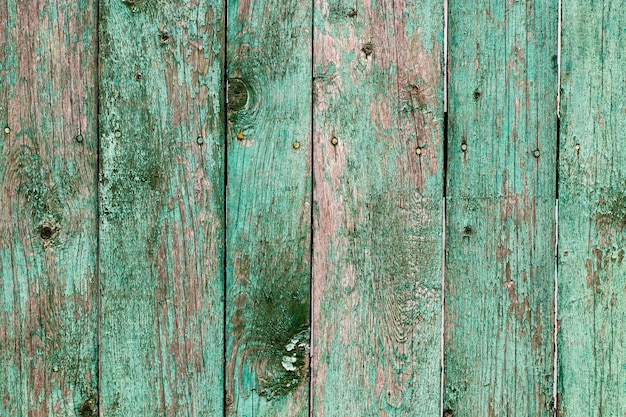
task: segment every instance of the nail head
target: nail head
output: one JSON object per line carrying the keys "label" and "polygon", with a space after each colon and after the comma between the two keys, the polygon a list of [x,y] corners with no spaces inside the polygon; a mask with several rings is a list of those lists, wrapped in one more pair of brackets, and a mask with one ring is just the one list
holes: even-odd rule
{"label": "nail head", "polygon": [[335,146],[338,144],[338,139],[336,137],[332,137],[331,139],[331,143],[334,147]]}
{"label": "nail head", "polygon": [[198,136],[197,138],[197,142],[200,146],[201,145],[205,142],[204,141],[202,136]]}
{"label": "nail head", "polygon": [[297,141],[293,143],[293,148],[295,149],[299,149],[300,147],[300,143]]}
{"label": "nail head", "polygon": [[240,130],[237,135],[237,139],[239,140],[243,140],[244,139],[244,135],[242,131]]}
{"label": "nail head", "polygon": [[580,145],[578,144],[575,145],[575,150],[578,151],[580,150]]}
{"label": "nail head", "polygon": [[10,127],[6,126],[3,131],[4,131],[4,134],[8,135],[9,133],[10,135],[11,131]]}
{"label": "nail head", "polygon": [[467,145],[466,143],[462,143],[461,145],[461,149],[464,153],[467,149]]}
{"label": "nail head", "polygon": [[540,155],[540,151],[537,149],[533,151],[533,154],[535,158],[538,158]]}
{"label": "nail head", "polygon": [[121,138],[122,134],[120,130],[116,130],[114,134],[116,138]]}
{"label": "nail head", "polygon": [[418,156],[422,154],[422,149],[418,147],[417,147],[415,152]]}
{"label": "nail head", "polygon": [[45,240],[49,240],[52,236],[53,235],[53,231],[51,227],[46,225],[44,226],[42,226],[40,230],[40,237]]}
{"label": "nail head", "polygon": [[83,141],[83,136],[80,134],[78,134],[75,138],[76,141],[80,143],[81,142]]}

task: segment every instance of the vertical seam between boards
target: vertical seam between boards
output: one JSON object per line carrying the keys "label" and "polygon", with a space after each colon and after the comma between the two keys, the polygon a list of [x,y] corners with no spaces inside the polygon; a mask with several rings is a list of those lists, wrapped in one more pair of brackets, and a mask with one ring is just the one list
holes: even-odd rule
{"label": "vertical seam between boards", "polygon": [[446,198],[447,194],[448,134],[448,72],[449,61],[448,57],[449,41],[449,5],[448,0],[443,0],[444,23],[443,32],[443,77],[443,161],[442,184],[442,207],[441,268],[441,306],[440,315],[441,319],[440,338],[440,416],[443,417],[444,410],[445,364],[444,358],[445,350],[445,316],[446,264],[447,202]]}
{"label": "vertical seam between boards", "polygon": [[560,167],[561,121],[560,117],[561,107],[561,65],[562,43],[562,0],[558,0],[557,21],[557,83],[556,102],[556,152],[555,175],[556,180],[555,193],[555,217],[554,221],[555,227],[554,258],[554,282],[553,321],[553,391],[552,400],[553,406],[552,415],[555,417],[559,416],[558,375],[558,299],[559,275],[559,270],[558,266],[559,258],[559,199]]}
{"label": "vertical seam between boards", "polygon": [[224,168],[223,173],[223,215],[222,213],[223,235],[222,264],[223,295],[222,352],[223,357],[222,366],[222,415],[225,417],[228,415],[228,396],[233,394],[228,392],[227,377],[228,362],[227,349],[228,291],[228,259],[227,255],[228,247],[228,219],[227,215],[228,207],[227,201],[228,193],[228,8],[229,4],[228,0],[222,0],[222,6],[224,11],[223,24],[223,58],[222,91],[223,115],[221,132],[223,151],[223,164]]}
{"label": "vertical seam between boards", "polygon": [[96,81],[95,85],[96,113],[96,189],[96,222],[97,226],[96,243],[96,319],[96,335],[97,341],[96,364],[97,371],[96,386],[96,405],[99,417],[103,417],[103,411],[101,405],[101,389],[102,385],[101,362],[101,321],[102,313],[101,266],[101,183],[100,179],[103,174],[101,171],[102,167],[101,156],[101,132],[100,125],[101,109],[100,96],[101,72],[101,53],[100,43],[101,39],[100,10],[100,0],[95,0],[96,49],[96,58],[95,67]]}
{"label": "vertical seam between boards", "polygon": [[311,0],[311,9],[310,28],[311,32],[310,39],[311,44],[310,49],[310,105],[310,171],[311,175],[310,186],[310,220],[310,242],[309,269],[310,271],[309,278],[309,379],[308,408],[309,416],[313,417],[313,328],[314,330],[313,321],[313,306],[314,308],[313,297],[314,245],[315,241],[314,214],[315,193],[314,192],[315,181],[314,160],[315,145],[314,136],[314,125],[315,121],[314,117],[315,91],[314,63],[315,39],[315,0]]}

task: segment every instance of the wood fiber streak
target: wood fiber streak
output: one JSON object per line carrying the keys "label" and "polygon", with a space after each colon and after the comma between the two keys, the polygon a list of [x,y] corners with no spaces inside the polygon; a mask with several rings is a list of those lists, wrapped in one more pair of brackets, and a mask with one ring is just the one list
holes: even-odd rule
{"label": "wood fiber streak", "polygon": [[227,374],[227,414],[234,416],[308,416],[309,404],[311,207],[311,58],[311,3],[294,0],[285,1],[233,0],[228,2],[228,123],[227,269],[227,349],[226,356]]}
{"label": "wood fiber streak", "polygon": [[556,134],[557,52],[558,2],[481,0],[472,2],[450,1],[449,32],[449,114],[446,281],[444,370],[445,374],[444,415],[457,416],[550,416],[553,376],[554,227]]}
{"label": "wood fiber streak", "polygon": [[439,416],[440,405],[441,247],[443,179],[443,1],[391,1],[354,3],[331,0],[315,1],[314,70],[314,167],[313,354],[312,358],[313,416]]}
{"label": "wood fiber streak", "polygon": [[223,411],[223,313],[224,179],[223,106],[224,24],[223,3],[216,1],[136,1],[100,0],[100,107],[101,317],[101,416],[219,416]]}
{"label": "wood fiber streak", "polygon": [[93,1],[72,2],[66,1],[42,2],[6,0],[0,3],[0,416],[77,416],[83,404],[97,393],[97,253],[97,102],[96,98],[97,68],[97,3]]}
{"label": "wood fiber streak", "polygon": [[626,1],[599,2],[563,1],[561,128],[560,149],[559,226],[559,367],[558,374],[561,416],[566,417],[626,416],[626,265],[623,261],[626,242],[626,174],[624,140],[626,128],[626,100],[624,96],[626,75],[624,63],[626,46]]}

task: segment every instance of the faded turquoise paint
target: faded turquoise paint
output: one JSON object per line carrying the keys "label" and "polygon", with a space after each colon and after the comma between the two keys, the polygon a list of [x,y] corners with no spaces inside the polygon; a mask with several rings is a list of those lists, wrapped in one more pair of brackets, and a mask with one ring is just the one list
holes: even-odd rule
{"label": "faded turquoise paint", "polygon": [[[8,0],[0,3],[0,217],[0,416],[76,416],[81,409],[87,410],[97,387],[97,246],[97,111],[96,86],[97,82],[96,27],[97,4],[93,2],[24,2]],[[78,133],[85,139],[79,143],[74,139]],[[36,52],[45,48],[44,55]]]}
{"label": "faded turquoise paint", "polygon": [[313,416],[438,416],[440,409],[441,246],[443,179],[444,160],[443,155],[443,1],[384,1],[373,3],[325,1],[315,1],[314,88],[314,166],[315,186],[313,282]]}
{"label": "faded turquoise paint", "polygon": [[[439,415],[439,388],[443,169],[448,177],[446,271],[444,416],[524,415],[545,417],[551,413],[552,371],[554,203],[555,199],[557,2],[450,1],[449,164],[443,167],[443,1],[343,3],[339,0],[272,2],[241,0],[224,2],[101,0],[22,2],[10,0],[0,4],[0,351],[0,416],[190,415],[282,416]],[[626,371],[624,325],[626,186],[620,137],[624,123],[622,50],[626,47],[626,1],[586,2],[564,1],[560,183],[559,386],[562,416],[598,416],[623,414]],[[229,77],[228,107],[222,90]],[[101,338],[96,340],[99,305]]]}
{"label": "faded turquoise paint", "polygon": [[251,0],[228,1],[228,107],[227,288],[227,313],[226,318],[227,414],[235,416],[307,416],[309,408],[309,381],[311,214],[311,4],[295,0],[278,2]]}
{"label": "faded turquoise paint", "polygon": [[563,2],[561,128],[559,218],[559,367],[558,374],[561,414],[568,417],[592,417],[625,415],[626,402],[626,266],[623,262],[626,240],[626,177],[624,139],[626,128],[624,86],[626,75],[623,52],[626,45],[626,2],[621,0],[608,2],[579,1]]}
{"label": "faded turquoise paint", "polygon": [[460,416],[551,416],[553,346],[554,242],[557,71],[553,62],[557,54],[558,2],[528,1],[518,2],[488,1],[450,2],[449,29],[449,115],[446,274],[445,333],[444,369],[445,373],[444,414]]}
{"label": "faded turquoise paint", "polygon": [[113,0],[100,0],[100,160],[100,244],[101,292],[100,413],[107,416],[187,415],[192,416],[220,415],[223,410],[223,315],[224,167],[222,70],[223,66],[224,17],[221,3],[213,1],[193,2],[176,1],[124,2]]}

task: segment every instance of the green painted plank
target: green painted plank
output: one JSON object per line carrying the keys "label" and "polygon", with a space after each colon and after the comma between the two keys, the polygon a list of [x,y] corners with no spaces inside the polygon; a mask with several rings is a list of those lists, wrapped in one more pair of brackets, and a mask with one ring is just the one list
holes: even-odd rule
{"label": "green painted plank", "polygon": [[563,1],[562,64],[562,81],[559,201],[559,280],[558,310],[560,323],[558,344],[559,360],[558,382],[563,416],[571,417],[626,416],[626,334],[624,324],[626,320],[626,266],[623,262],[626,239],[626,151],[623,146],[626,127],[626,115],[624,51],[626,47],[626,1],[621,0],[608,2]]}
{"label": "green painted plank", "polygon": [[445,374],[444,416],[549,416],[552,410],[553,362],[554,265],[556,165],[557,41],[558,5],[556,1],[450,1],[449,27],[450,56],[449,81],[448,167],[445,329],[444,370]]}
{"label": "green painted plank", "polygon": [[227,69],[228,73],[227,224],[227,309],[226,390],[227,414],[235,416],[307,416],[309,407],[309,343],[311,212],[311,4],[298,1],[233,0],[228,2]]}
{"label": "green painted plank", "polygon": [[95,416],[97,379],[97,188],[97,3],[93,1],[28,2],[9,0],[0,3],[0,130],[0,201],[0,416]]}
{"label": "green painted plank", "polygon": [[100,5],[100,148],[101,168],[100,172],[101,354],[101,414],[108,416],[217,416],[223,412],[223,314],[224,171],[223,114],[224,16],[222,3],[218,1],[135,1],[101,0]]}
{"label": "green painted plank", "polygon": [[353,3],[333,0],[315,2],[314,202],[313,311],[313,416],[438,416],[440,412],[440,364],[443,170],[443,51],[444,17],[443,2],[426,0]]}

